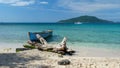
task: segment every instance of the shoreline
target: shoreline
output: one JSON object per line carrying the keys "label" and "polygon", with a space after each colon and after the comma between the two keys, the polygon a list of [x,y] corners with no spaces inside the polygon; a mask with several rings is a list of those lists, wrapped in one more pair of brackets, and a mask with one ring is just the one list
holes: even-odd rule
{"label": "shoreline", "polygon": [[16,48],[22,48],[23,46],[22,47],[23,43],[0,43],[0,53],[16,53]]}
{"label": "shoreline", "polygon": [[[101,48],[97,47],[99,48],[95,47],[91,47],[79,46],[80,47],[74,46],[68,46],[69,49],[72,49],[76,51],[76,53],[74,53],[78,56],[83,57],[120,57],[120,52],[119,54],[120,50],[118,51],[119,50],[114,50],[105,48]],[[22,43],[13,43],[11,44],[4,43],[0,44],[0,45],[4,45],[5,46],[0,46],[0,53],[16,53],[16,48],[23,48],[22,44],[23,45]],[[55,44],[51,44],[50,42],[50,45],[55,46],[57,45]]]}

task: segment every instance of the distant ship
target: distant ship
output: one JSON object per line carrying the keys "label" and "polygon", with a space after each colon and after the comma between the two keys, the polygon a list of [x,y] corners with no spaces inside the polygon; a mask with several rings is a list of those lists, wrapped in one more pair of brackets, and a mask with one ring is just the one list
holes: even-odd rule
{"label": "distant ship", "polygon": [[80,22],[76,22],[73,24],[83,24]]}

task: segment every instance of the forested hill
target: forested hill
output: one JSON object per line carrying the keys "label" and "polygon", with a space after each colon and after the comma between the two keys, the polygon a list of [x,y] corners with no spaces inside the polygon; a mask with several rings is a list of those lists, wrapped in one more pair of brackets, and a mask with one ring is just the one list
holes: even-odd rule
{"label": "forested hill", "polygon": [[113,23],[113,21],[104,20],[96,17],[94,16],[90,16],[84,15],[86,16],[82,16],[69,19],[57,21],[60,23],[73,23],[77,22],[88,23]]}

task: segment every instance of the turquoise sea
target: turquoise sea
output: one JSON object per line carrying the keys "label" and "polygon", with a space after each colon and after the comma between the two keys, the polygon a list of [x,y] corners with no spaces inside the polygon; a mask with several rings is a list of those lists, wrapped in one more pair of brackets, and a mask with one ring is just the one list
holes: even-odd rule
{"label": "turquoise sea", "polygon": [[[39,32],[41,31],[50,29],[53,30],[53,37],[52,37],[47,41],[50,43],[57,43],[61,42],[61,41],[64,36],[68,38],[68,45],[78,47],[95,47],[99,48],[116,49],[120,49],[120,24],[108,24],[104,23],[100,24],[95,23],[83,24],[68,24],[52,23],[1,23],[0,26],[0,43],[4,43],[8,44],[13,43],[22,43],[24,44],[29,39],[28,36],[28,32]],[[2,46],[1,44],[0,46]],[[16,46],[17,48],[17,45]]]}

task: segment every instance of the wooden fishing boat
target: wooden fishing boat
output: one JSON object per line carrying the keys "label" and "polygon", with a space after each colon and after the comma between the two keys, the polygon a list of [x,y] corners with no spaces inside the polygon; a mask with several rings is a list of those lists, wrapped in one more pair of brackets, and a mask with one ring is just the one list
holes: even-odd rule
{"label": "wooden fishing boat", "polygon": [[36,38],[36,34],[38,34],[42,36],[42,37],[46,39],[47,38],[51,36],[52,36],[53,31],[51,30],[45,30],[47,31],[37,32],[28,32],[29,38],[31,41],[38,41],[37,36]]}

